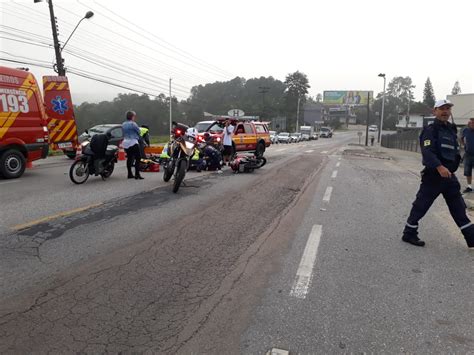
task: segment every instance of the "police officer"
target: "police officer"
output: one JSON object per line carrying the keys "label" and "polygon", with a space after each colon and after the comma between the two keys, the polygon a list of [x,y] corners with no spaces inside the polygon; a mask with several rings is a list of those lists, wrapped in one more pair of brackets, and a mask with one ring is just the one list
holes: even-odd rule
{"label": "police officer", "polygon": [[447,100],[437,100],[434,106],[433,112],[437,119],[431,124],[424,128],[420,136],[420,142],[424,168],[422,172],[421,184],[403,232],[402,240],[416,246],[424,246],[425,242],[418,238],[418,222],[426,213],[437,197],[442,194],[449,208],[450,213],[464,236],[469,249],[474,247],[474,226],[466,216],[466,206],[460,192],[460,185],[454,173],[458,168],[460,161],[459,147],[457,139],[457,130],[455,125],[448,122],[453,104]]}
{"label": "police officer", "polygon": [[146,125],[142,125],[140,128],[140,139],[139,141],[141,158],[146,160],[145,147],[150,146],[149,129],[150,128]]}

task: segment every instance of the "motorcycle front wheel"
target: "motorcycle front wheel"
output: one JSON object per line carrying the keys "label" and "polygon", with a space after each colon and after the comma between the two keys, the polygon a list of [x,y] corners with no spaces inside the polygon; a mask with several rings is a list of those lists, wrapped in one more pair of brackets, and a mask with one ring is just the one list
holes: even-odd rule
{"label": "motorcycle front wheel", "polygon": [[180,185],[184,178],[186,173],[186,163],[185,161],[181,161],[178,165],[176,174],[173,187],[173,192],[176,193],[179,189]]}
{"label": "motorcycle front wheel", "polygon": [[168,182],[171,178],[173,174],[174,170],[173,166],[173,162],[169,161],[169,163],[168,161],[164,167],[163,180],[166,182]]}
{"label": "motorcycle front wheel", "polygon": [[109,178],[112,174],[114,170],[114,162],[111,162],[105,167],[103,173],[102,171],[101,176],[104,180],[105,179]]}
{"label": "motorcycle front wheel", "polygon": [[69,172],[69,176],[72,182],[76,184],[82,184],[86,182],[89,176],[89,170],[87,162],[79,160],[75,162],[74,162],[71,167]]}

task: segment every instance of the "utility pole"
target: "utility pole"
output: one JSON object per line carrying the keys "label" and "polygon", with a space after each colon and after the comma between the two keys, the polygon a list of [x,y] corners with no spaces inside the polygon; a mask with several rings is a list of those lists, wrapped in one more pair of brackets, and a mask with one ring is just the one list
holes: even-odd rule
{"label": "utility pole", "polygon": [[299,126],[299,111],[300,101],[300,97],[298,97],[297,108],[296,124],[296,131],[294,132],[298,132]]}
{"label": "utility pole", "polygon": [[[60,44],[58,38],[57,23],[56,18],[54,14],[53,4],[52,0],[48,0],[50,16],[54,46],[56,58],[56,72],[57,72],[59,76],[65,76],[65,71],[63,59],[61,53],[61,49]],[[34,1],[37,2],[36,0]]]}
{"label": "utility pole", "polygon": [[259,86],[258,88],[261,90],[258,92],[262,94],[262,114],[260,120],[261,122],[265,112],[265,94],[269,91],[270,87],[264,86]]}
{"label": "utility pole", "polygon": [[386,77],[385,73],[380,73],[378,76],[383,78],[384,82],[383,89],[382,108],[380,125],[378,135],[378,143],[380,143],[382,131],[383,129],[384,111],[385,98],[386,88]]}
{"label": "utility pole", "polygon": [[370,91],[368,91],[367,94],[367,112],[366,129],[366,133],[365,146],[368,146],[368,134],[369,130],[370,112]]}
{"label": "utility pole", "polygon": [[169,81],[169,116],[169,133],[171,136],[172,126],[172,97],[171,86],[172,78],[170,78]]}

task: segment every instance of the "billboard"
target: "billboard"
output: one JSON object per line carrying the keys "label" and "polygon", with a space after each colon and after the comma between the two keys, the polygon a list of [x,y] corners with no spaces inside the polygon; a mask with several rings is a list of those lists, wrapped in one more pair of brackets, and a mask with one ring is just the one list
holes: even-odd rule
{"label": "billboard", "polygon": [[373,91],[324,91],[323,103],[327,105],[367,105],[368,95],[369,93],[371,101],[373,100]]}

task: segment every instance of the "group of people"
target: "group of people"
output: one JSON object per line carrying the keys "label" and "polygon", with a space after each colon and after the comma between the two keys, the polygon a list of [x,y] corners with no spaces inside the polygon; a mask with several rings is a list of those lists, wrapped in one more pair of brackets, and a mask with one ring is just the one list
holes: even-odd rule
{"label": "group of people", "polygon": [[[126,121],[122,123],[123,135],[123,144],[127,157],[126,165],[129,179],[133,178],[139,180],[144,179],[140,173],[140,160],[146,158],[144,148],[150,145],[149,134],[149,128],[145,125],[140,126],[135,122],[137,117],[136,112],[132,111],[126,111]],[[215,171],[222,174],[221,163],[222,160],[227,165],[230,161],[233,153],[232,142],[232,137],[234,126],[230,124],[230,120],[226,120],[224,124],[223,137],[223,153],[213,145],[212,136],[208,133],[204,134],[204,143],[195,149],[194,155],[191,159],[193,164],[198,172],[206,169]],[[168,153],[168,143],[164,148],[160,158],[163,159],[169,158]],[[134,166],[135,173],[131,170]]]}

